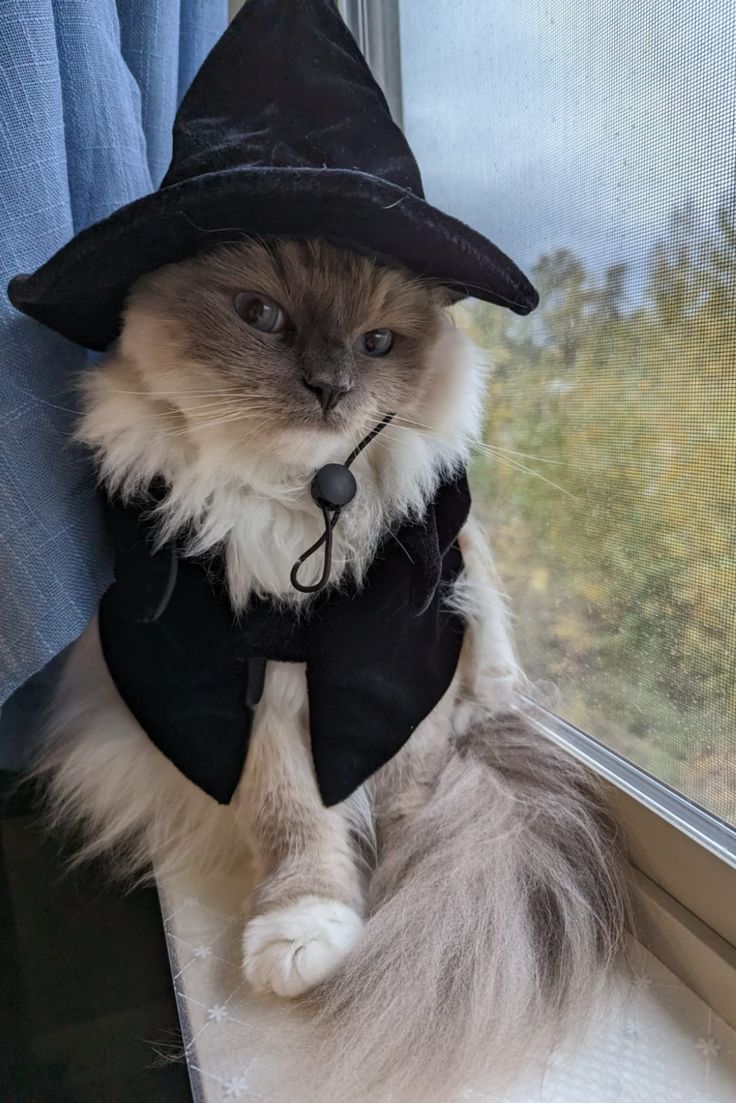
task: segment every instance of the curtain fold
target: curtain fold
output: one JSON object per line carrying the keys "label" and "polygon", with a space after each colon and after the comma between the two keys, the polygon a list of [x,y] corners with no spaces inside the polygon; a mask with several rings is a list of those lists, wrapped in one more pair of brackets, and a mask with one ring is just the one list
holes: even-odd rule
{"label": "curtain fold", "polygon": [[[4,290],[11,275],[33,270],[80,229],[157,186],[169,163],[173,115],[199,64],[227,25],[227,0],[0,0],[0,705],[55,658],[86,626],[111,573],[91,468],[84,454],[67,444],[75,412],[71,381],[87,365],[87,353],[11,309]],[[25,686],[3,710],[0,720],[0,767],[17,765],[30,739],[28,707],[39,699],[38,683]]]}

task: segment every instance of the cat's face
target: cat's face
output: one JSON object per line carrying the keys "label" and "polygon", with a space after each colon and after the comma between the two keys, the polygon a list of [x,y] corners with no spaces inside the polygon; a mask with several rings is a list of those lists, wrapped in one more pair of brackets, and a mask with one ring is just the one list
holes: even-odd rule
{"label": "cat's face", "polygon": [[387,413],[415,414],[432,379],[431,350],[445,321],[446,292],[401,271],[380,267],[356,254],[317,241],[301,242],[278,240],[268,244],[253,242],[222,246],[205,255],[162,269],[140,281],[132,293],[126,330],[149,320],[148,332],[163,349],[149,348],[150,359],[172,392],[179,387],[178,402],[183,410],[210,410],[212,424],[219,418],[221,431],[266,439],[297,431],[359,438]]}

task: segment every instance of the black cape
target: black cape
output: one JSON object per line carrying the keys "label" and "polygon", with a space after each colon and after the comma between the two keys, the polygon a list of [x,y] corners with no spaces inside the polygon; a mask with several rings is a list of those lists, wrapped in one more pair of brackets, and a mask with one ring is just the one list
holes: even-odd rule
{"label": "black cape", "polygon": [[115,581],[102,599],[99,622],[102,651],[114,682],[123,699],[151,740],[187,778],[220,803],[229,803],[243,771],[255,706],[260,696],[266,660],[306,663],[312,755],[320,795],[328,807],[344,799],[398,752],[448,688],[457,666],[464,630],[463,620],[442,601],[463,567],[457,537],[469,512],[470,498],[465,474],[443,482],[423,517],[385,534],[360,590],[353,585],[321,595],[300,612],[255,598],[241,615],[234,614],[226,592],[222,557],[188,558],[179,555],[175,542],[154,550],[151,511],[157,496],[129,504],[109,500],[108,513],[116,560]]}

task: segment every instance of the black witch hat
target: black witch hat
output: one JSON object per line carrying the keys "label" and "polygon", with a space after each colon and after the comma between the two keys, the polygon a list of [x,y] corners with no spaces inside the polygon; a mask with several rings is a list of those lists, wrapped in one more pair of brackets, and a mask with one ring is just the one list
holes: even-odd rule
{"label": "black witch hat", "polygon": [[9,299],[18,309],[89,349],[104,350],[119,332],[121,311],[129,288],[143,274],[239,236],[319,237],[387,262],[396,262],[458,290],[526,314],[538,304],[536,291],[515,264],[483,236],[425,201],[417,163],[333,0],[249,0],[205,61],[182,103],[175,120],[172,164],[159,190],[120,209],[81,232],[33,274],[14,277],[9,286]]}

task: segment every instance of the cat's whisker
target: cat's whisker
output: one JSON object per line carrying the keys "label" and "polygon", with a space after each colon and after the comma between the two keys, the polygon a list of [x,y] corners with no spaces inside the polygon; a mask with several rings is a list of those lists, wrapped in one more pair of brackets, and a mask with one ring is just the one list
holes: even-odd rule
{"label": "cat's whisker", "polygon": [[[584,465],[577,465],[566,461],[540,456],[506,448],[488,441],[483,441],[477,438],[470,437],[465,439],[469,447],[479,450],[491,450],[495,452],[502,452],[539,462],[585,470]],[[394,423],[397,428],[412,428],[423,429],[441,437],[445,434],[437,427],[411,419],[404,415],[397,415]]]}
{"label": "cat's whisker", "polygon": [[17,383],[13,383],[13,388],[26,396],[33,401],[41,404],[49,408],[76,415],[79,414],[80,409],[55,403],[21,387]]}
{"label": "cat's whisker", "polygon": [[[494,446],[471,440],[465,442],[471,449],[480,452],[489,458],[505,464],[509,467],[539,479],[556,490],[574,499],[578,498],[571,491],[538,472],[498,450]],[[414,426],[403,426],[399,424],[395,428],[415,432],[421,436],[439,436],[442,434],[431,433]],[[382,435],[387,439],[400,442],[398,438],[385,431]]]}
{"label": "cat's whisker", "polygon": [[496,444],[487,443],[487,446],[495,452],[507,454],[524,458],[537,462],[561,466],[582,468],[582,465],[576,465],[565,461],[529,454],[516,450],[508,449]]}
{"label": "cat's whisker", "polygon": [[207,417],[207,410],[215,411],[220,408],[223,412],[232,412],[247,415],[253,413],[261,414],[265,412],[278,412],[278,406],[274,403],[265,401],[259,404],[249,403],[247,405],[240,403],[233,403],[215,404],[211,407],[205,407],[190,409],[186,409],[181,412],[183,416]]}
{"label": "cat's whisker", "polygon": [[[439,427],[410,418],[405,415],[397,415],[396,422],[396,428],[414,428],[428,432],[439,437],[447,436]],[[500,447],[489,442],[473,437],[465,437],[467,445],[482,449],[495,449]],[[534,456],[528,456],[527,458],[534,459],[538,459],[542,462],[559,462],[552,460],[544,460],[543,458]],[[512,451],[508,449],[500,449],[503,451]],[[522,452],[517,454],[524,455]]]}
{"label": "cat's whisker", "polygon": [[403,427],[417,427],[435,432],[440,436],[442,431],[438,427],[425,422],[421,422],[404,414],[396,414],[394,419],[393,424],[399,425]]}
{"label": "cat's whisker", "polygon": [[498,462],[506,465],[516,470],[532,476],[539,479],[554,489],[577,501],[578,496],[566,488],[556,483],[540,473],[507,456],[496,454],[491,457]]}
{"label": "cat's whisker", "polygon": [[[485,455],[489,458],[504,462],[509,466],[514,466],[519,470],[539,479],[570,497],[576,498],[575,494],[536,471],[517,461],[512,461],[511,457],[518,456],[542,462],[557,462],[511,450],[472,438],[468,438],[465,442],[470,449]],[[420,434],[424,433],[429,435],[442,436],[436,429],[424,430],[418,422],[411,425],[396,424],[397,429],[406,429]],[[565,466],[574,466],[567,464],[561,464]]]}
{"label": "cat's whisker", "polygon": [[210,403],[195,407],[174,408],[164,411],[157,411],[147,412],[145,416],[146,420],[154,420],[161,421],[170,418],[182,419],[206,416],[219,410],[226,412],[234,408],[239,409],[243,407],[228,401]]}
{"label": "cat's whisker", "polygon": [[259,398],[264,396],[257,392],[250,393],[237,389],[231,388],[197,391],[183,390],[179,387],[168,390],[124,390],[116,388],[110,388],[106,393],[126,396],[150,398],[162,398],[174,396],[179,399],[185,399],[191,397],[203,397],[207,398],[224,396],[235,399]]}
{"label": "cat's whisker", "polygon": [[238,411],[195,424],[191,424],[168,431],[161,432],[160,437],[168,439],[178,436],[193,435],[226,424],[248,420],[248,415],[242,411]]}

